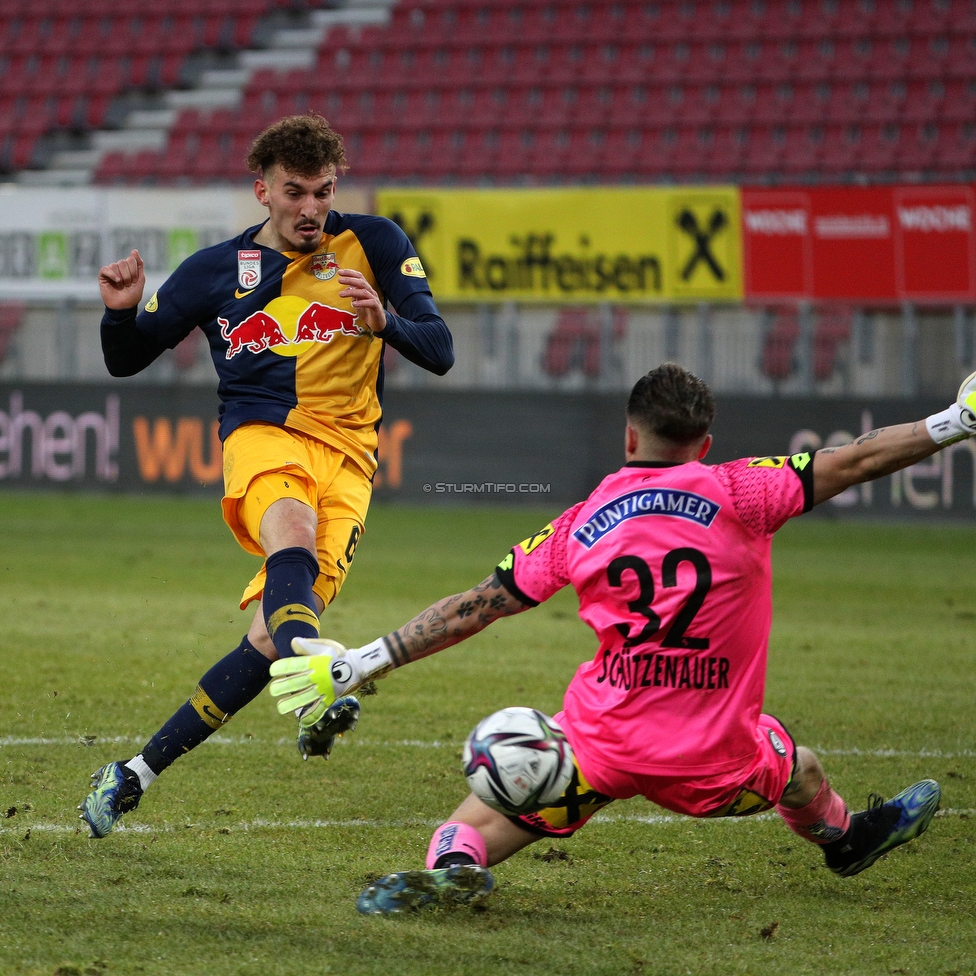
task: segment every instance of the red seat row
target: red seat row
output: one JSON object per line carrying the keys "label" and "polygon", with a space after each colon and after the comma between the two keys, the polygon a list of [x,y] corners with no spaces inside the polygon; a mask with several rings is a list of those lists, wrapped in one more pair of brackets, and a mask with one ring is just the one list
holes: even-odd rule
{"label": "red seat row", "polygon": [[659,3],[629,2],[594,4],[574,0],[552,3],[507,0],[489,4],[481,0],[437,3],[412,1],[393,8],[391,31],[372,33],[385,46],[436,46],[447,43],[506,43],[517,37],[526,43],[578,42],[651,38],[665,41],[838,38],[868,36],[922,36],[972,31],[976,26],[976,8],[971,0],[933,0],[862,2],[855,0],[708,0],[665,0]]}
{"label": "red seat row", "polygon": [[[137,16],[207,17],[229,15],[262,16],[278,8],[292,9],[296,6],[294,0],[158,0],[151,5],[151,10],[146,13],[133,14],[130,10],[120,7],[116,0],[88,0],[76,10],[48,3],[40,4],[35,0],[0,0],[0,22],[6,23],[39,21],[53,22],[78,18],[116,18],[120,23]],[[306,4],[310,9],[324,5],[318,2]]]}
{"label": "red seat row", "polygon": [[172,16],[153,14],[125,19],[107,18],[24,22],[15,30],[15,23],[0,27],[0,57],[29,60],[38,57],[66,57],[72,59],[93,56],[117,58],[189,53],[195,50],[210,48],[241,48],[249,46],[258,19],[257,15],[226,14],[210,17]]}
{"label": "red seat row", "polygon": [[[678,178],[754,178],[777,171],[791,175],[840,177],[857,172],[879,175],[912,172],[971,173],[976,169],[976,123],[964,123],[940,128],[929,125],[914,126],[747,128],[670,128],[654,130],[472,131],[402,134],[352,131],[346,134],[351,176],[361,179],[413,177],[435,181],[450,176],[466,179],[489,177],[504,183],[520,177],[567,180],[596,175],[610,181],[626,176],[651,177],[665,174]],[[253,135],[186,134],[173,136],[164,152],[143,152],[129,158],[120,153],[107,155],[98,173],[101,181],[158,181],[223,179],[236,182],[250,179],[243,162]]]}
{"label": "red seat row", "polygon": [[[687,81],[735,84],[832,80],[961,79],[973,77],[976,60],[976,34],[946,38],[860,39],[843,41],[746,41],[734,44],[634,41],[618,44],[507,44],[394,50],[377,47],[334,47],[329,43],[321,49],[316,73],[335,90],[381,90],[408,87],[423,89],[432,85],[455,85],[656,84]],[[297,87],[310,84],[295,73],[293,84]]]}
{"label": "red seat row", "polygon": [[629,86],[468,88],[358,92],[339,92],[322,87],[304,88],[288,83],[275,88],[264,87],[266,80],[258,81],[248,90],[240,113],[184,114],[176,123],[178,129],[240,131],[248,130],[255,115],[299,113],[311,107],[325,115],[340,132],[350,129],[405,130],[517,127],[553,128],[603,126],[658,126],[672,124],[799,124],[873,122],[946,122],[976,119],[976,79],[922,82],[807,84]]}

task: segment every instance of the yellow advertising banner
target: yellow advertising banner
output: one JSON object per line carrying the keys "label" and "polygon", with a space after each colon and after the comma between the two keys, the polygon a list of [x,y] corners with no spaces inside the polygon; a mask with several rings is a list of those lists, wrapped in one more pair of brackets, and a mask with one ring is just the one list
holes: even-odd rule
{"label": "yellow advertising banner", "polygon": [[443,301],[516,301],[638,303],[692,301],[736,301],[742,298],[740,194],[736,187],[684,186],[672,188],[584,188],[505,190],[433,190],[393,189],[377,191],[375,211],[399,224],[414,243],[436,298]]}

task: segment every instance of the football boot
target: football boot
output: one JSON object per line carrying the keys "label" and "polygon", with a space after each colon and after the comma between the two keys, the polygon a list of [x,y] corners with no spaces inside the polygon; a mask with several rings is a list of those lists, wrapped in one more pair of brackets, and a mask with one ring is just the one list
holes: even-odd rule
{"label": "football boot", "polygon": [[355,729],[360,715],[360,703],[355,696],[345,696],[337,699],[330,705],[322,719],[308,727],[299,725],[298,748],[304,761],[311,756],[321,756],[327,760],[330,755],[337,737]]}
{"label": "football boot", "polygon": [[475,865],[454,865],[446,868],[408,871],[391,874],[377,880],[365,888],[357,900],[357,910],[363,914],[387,914],[415,910],[427,905],[479,905],[487,898],[495,885],[489,869]]}
{"label": "football boot", "polygon": [[926,830],[939,807],[941,795],[939,783],[929,779],[913,784],[886,802],[876,794],[870,795],[868,808],[851,816],[851,827],[844,837],[824,847],[825,861],[832,872],[844,877],[854,876],[867,868],[888,851],[917,837]]}
{"label": "football boot", "polygon": [[101,767],[92,774],[91,781],[92,791],[78,808],[81,812],[80,819],[88,824],[91,838],[106,837],[116,826],[120,818],[137,807],[143,793],[142,787],[137,773],[119,762],[112,762]]}

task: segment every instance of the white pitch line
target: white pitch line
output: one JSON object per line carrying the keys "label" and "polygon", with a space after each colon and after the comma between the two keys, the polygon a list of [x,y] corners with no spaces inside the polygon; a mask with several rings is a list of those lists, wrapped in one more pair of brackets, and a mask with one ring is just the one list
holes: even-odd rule
{"label": "white pitch line", "polygon": [[[916,758],[959,759],[976,757],[976,750],[964,749],[956,751],[947,751],[925,748],[916,751],[895,749],[827,748],[812,746],[812,750],[819,755],[877,758]],[[149,734],[138,736],[98,736],[91,741],[77,737],[22,737],[10,736],[0,737],[0,748],[43,746],[80,746],[91,747],[109,744],[135,743],[141,745],[147,741]],[[337,745],[341,747],[380,748],[459,749],[464,743],[435,740],[374,740],[366,736],[339,739]],[[225,746],[294,746],[294,738],[284,737],[274,740],[244,735],[236,737],[216,734],[207,739],[209,743]]]}
{"label": "white pitch line", "polygon": [[[39,746],[76,746],[91,747],[109,744],[123,744],[128,743],[145,744],[149,737],[149,733],[138,736],[100,736],[88,738],[66,736],[62,737],[20,737],[10,736],[0,737],[0,748]],[[428,749],[448,748],[461,749],[463,742],[411,740],[372,740],[368,738],[359,738],[354,740],[340,739],[337,745],[382,748],[400,747]],[[294,747],[295,737],[283,737],[272,741],[251,736],[232,737],[215,734],[205,741],[218,745],[233,746],[266,745],[281,746],[286,745]]]}
{"label": "white pitch line", "polygon": [[[408,820],[374,820],[357,818],[348,820],[296,819],[277,821],[260,819],[232,825],[218,823],[152,826],[136,823],[120,824],[114,833],[119,836],[129,833],[145,834],[181,832],[187,830],[207,831],[246,832],[266,830],[295,830],[331,828],[406,829],[417,827],[433,828],[441,824],[442,820],[426,818],[412,818]],[[617,815],[601,813],[593,817],[593,823],[636,823],[659,826],[695,822],[705,825],[731,825],[760,820],[765,821],[779,819],[777,814],[768,812],[749,817],[713,818],[693,818],[674,814],[646,815],[631,814]],[[24,822],[17,826],[0,826],[0,835],[13,835],[38,832],[72,834],[82,832],[86,829],[83,825],[38,822],[32,823]],[[939,810],[936,818],[976,818],[976,809],[950,809]]]}

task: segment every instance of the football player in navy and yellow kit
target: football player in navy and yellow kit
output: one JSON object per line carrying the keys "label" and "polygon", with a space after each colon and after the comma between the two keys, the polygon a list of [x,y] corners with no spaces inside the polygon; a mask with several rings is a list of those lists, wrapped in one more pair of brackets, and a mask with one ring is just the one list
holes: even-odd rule
{"label": "football player in navy and yellow kit", "polygon": [[[255,192],[269,219],[236,238],[198,252],[184,261],[138,313],[146,281],[139,252],[101,269],[98,280],[106,309],[100,330],[105,361],[112,376],[133,376],[198,327],[205,333],[218,375],[225,489],[222,515],[243,548],[266,559],[243,593],[241,607],[259,599],[259,609],[243,642],[201,678],[194,692],[132,760],[107,764],[93,775],[93,790],[80,809],[94,837],[106,836],[163,770],[210,735],[266,687],[271,661],[292,654],[292,639],[319,635],[319,615],[339,592],[363,529],[377,460],[377,432],[382,416],[383,354],[386,343],[417,365],[442,376],[453,364],[453,340],[433,301],[421,262],[405,234],[386,218],[333,211],[338,173],[346,163],[342,140],[319,115],[283,118],[256,138],[246,163],[256,175]],[[301,754],[328,755],[336,734],[354,726],[360,706],[349,697],[311,727],[299,726]]]}

